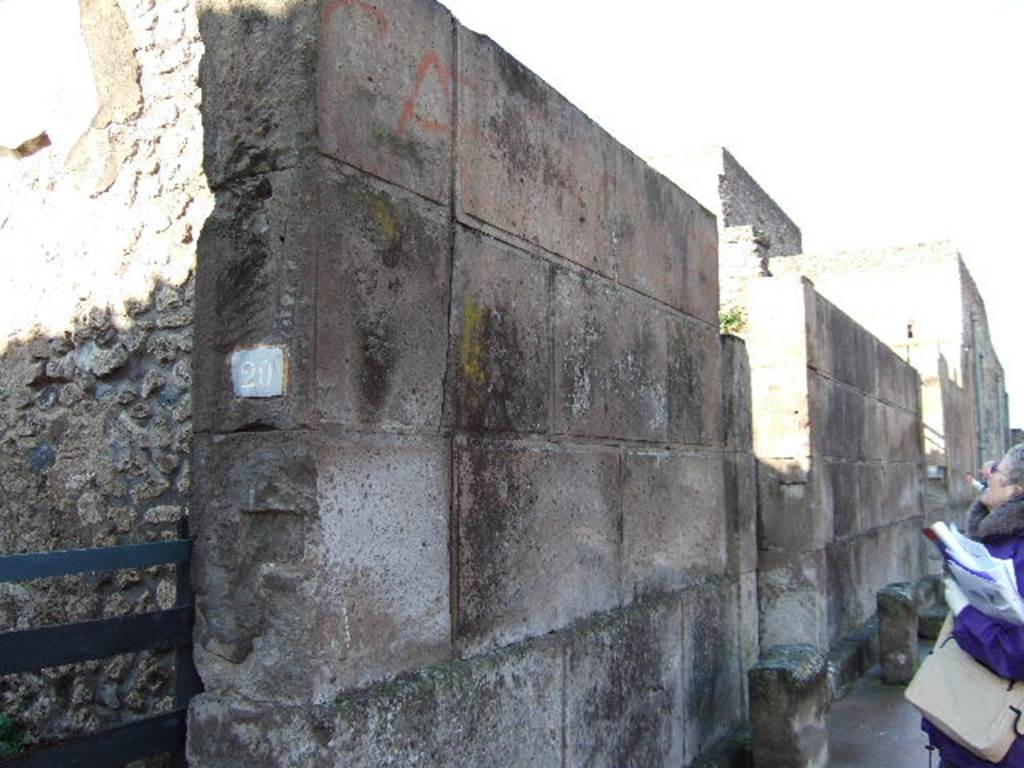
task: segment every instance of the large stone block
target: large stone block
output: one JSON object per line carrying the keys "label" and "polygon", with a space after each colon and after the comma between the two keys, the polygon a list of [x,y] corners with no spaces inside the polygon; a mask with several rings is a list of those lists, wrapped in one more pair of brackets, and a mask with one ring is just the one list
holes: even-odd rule
{"label": "large stone block", "polygon": [[889,506],[892,502],[892,496],[887,492],[887,485],[891,487],[894,477],[894,465],[871,462],[855,462],[854,466],[858,488],[857,493],[857,501],[859,508],[859,532],[865,532],[885,523],[886,514],[892,513]]}
{"label": "large stone block", "polygon": [[727,529],[723,464],[721,455],[684,454],[670,451],[630,451],[625,454],[622,481],[622,577],[624,595],[637,594],[652,589],[669,589],[680,586],[687,576],[711,573],[720,574],[725,570]]}
{"label": "large stone block", "polygon": [[355,768],[375,768],[379,766],[469,768],[487,765],[561,765],[563,667],[561,645],[545,640],[476,658],[468,662],[456,662],[404,677],[394,683],[340,698],[324,749],[329,758],[325,765],[343,765]]}
{"label": "large stone block", "polygon": [[828,735],[824,722],[829,700],[826,657],[818,648],[808,643],[770,647],[750,674],[752,741],[755,768],[825,768],[829,762]]}
{"label": "large stone block", "polygon": [[[827,595],[828,635],[831,644],[837,641],[862,622],[873,611],[874,587],[872,583],[864,584],[864,580],[873,581],[871,572],[864,569],[870,563],[867,559],[875,548],[872,535],[867,535],[834,542],[826,549],[826,559],[828,570],[828,591]],[[875,568],[883,574],[888,570],[888,564],[877,563]]]}
{"label": "large stone block", "polygon": [[485,765],[561,765],[563,665],[561,644],[543,641],[465,662],[453,662],[400,677],[395,681],[349,693],[328,704],[288,708],[277,702],[244,703],[204,694],[192,701],[189,725],[189,764],[203,768],[239,767],[272,768],[326,768],[338,765],[367,768],[379,766],[469,768]]}
{"label": "large stone block", "polygon": [[857,534],[862,528],[862,514],[863,508],[860,503],[859,464],[846,461],[834,461],[822,460],[815,464],[821,472],[830,474],[833,499],[833,535],[837,538],[844,538]]}
{"label": "large stone block", "polygon": [[878,392],[880,399],[895,406],[910,410],[915,410],[916,371],[907,363],[892,349],[884,344],[879,343],[876,349],[878,374]]}
{"label": "large stone block", "polygon": [[532,432],[546,432],[549,426],[551,390],[550,263],[471,230],[460,228],[457,233],[452,305],[448,411],[451,424],[460,429]]}
{"label": "large stone block", "polygon": [[318,679],[314,694],[318,700],[329,698],[335,690],[349,688],[440,660],[450,654],[450,587],[448,525],[450,485],[449,450],[447,440],[376,436],[358,437],[340,432],[327,432],[319,444],[320,567],[314,643],[326,660],[326,680]]}
{"label": "large stone block", "polygon": [[831,315],[834,310],[834,306],[815,291],[810,299],[806,314],[807,342],[807,365],[819,373],[828,376],[834,376],[834,351],[830,343],[830,337],[829,330],[831,322]]}
{"label": "large stone block", "polygon": [[610,183],[611,247],[620,282],[716,326],[719,300],[717,227],[715,217],[668,180],[622,146],[613,144],[614,163]]}
{"label": "large stone block", "polygon": [[918,623],[918,608],[912,585],[907,583],[894,583],[879,591],[877,596],[879,645],[881,672],[883,683],[905,685],[912,679],[917,667]]}
{"label": "large stone block", "polygon": [[833,375],[839,380],[871,396],[877,392],[877,353],[875,347],[878,341],[843,312],[833,307],[828,317],[828,340],[832,351]]}
{"label": "large stone block", "polygon": [[333,172],[324,186],[316,302],[317,351],[316,358],[317,409],[325,422],[366,427],[412,426],[439,429],[441,421],[448,332],[449,234],[446,210],[352,173]]}
{"label": "large stone block", "polygon": [[455,450],[458,585],[457,592],[457,641],[463,651],[472,653],[491,645],[503,645],[565,626],[571,621],[614,606],[619,602],[619,458],[616,451],[602,448],[567,448],[548,444],[532,445],[483,441],[459,441]]}
{"label": "large stone block", "polygon": [[816,369],[807,369],[807,396],[809,439],[811,455],[817,457],[834,457],[837,450],[837,444],[843,437],[836,432],[836,423],[841,407],[835,392],[837,385],[832,379],[822,375]]}
{"label": "large stone block", "polygon": [[[218,195],[216,208],[206,222],[197,245],[197,261],[193,389],[193,421],[196,432],[231,431],[255,427],[291,428],[310,423],[312,408],[312,373],[317,237],[321,166],[314,164],[240,180]],[[235,350],[263,345],[281,348],[284,356],[283,397],[236,397],[230,357]]]}
{"label": "large stone block", "polygon": [[191,523],[196,540],[193,563],[194,586],[196,594],[196,665],[208,691],[215,693],[241,691],[252,698],[276,698],[283,702],[305,700],[313,681],[316,649],[311,647],[313,600],[317,578],[316,536],[317,518],[315,449],[307,433],[248,433],[238,436],[197,439],[195,449],[195,487]]}
{"label": "large stone block", "polygon": [[459,129],[456,164],[460,218],[473,217],[550,250],[611,278],[619,271],[611,245],[615,163],[612,138],[541,79],[488,38],[459,27],[460,70]]}
{"label": "large stone block", "polygon": [[[719,445],[722,439],[721,409],[720,402],[722,398],[721,351],[717,329],[700,322],[685,318],[668,317],[667,321],[668,367],[667,392],[670,442],[680,444]],[[740,396],[746,396],[736,406],[749,408],[749,385],[744,381]],[[733,415],[738,419],[748,418],[749,411]]]}
{"label": "large stone block", "polygon": [[666,326],[663,314],[655,308],[595,277],[558,270],[555,277],[555,325],[554,329],[555,365],[555,432],[595,437],[612,437],[663,442],[668,433],[667,360]]}
{"label": "large stone block", "polygon": [[448,448],[444,441],[269,432],[199,440],[196,453],[195,578],[197,609],[196,664],[209,692],[236,692],[250,699],[297,703],[331,700],[339,691],[446,657],[450,652],[448,541]]}
{"label": "large stone block", "polygon": [[757,486],[756,463],[752,455],[745,453],[727,454],[723,457],[727,538],[727,568],[730,573],[737,574],[754,570],[757,566]]}
{"label": "large stone block", "polygon": [[796,465],[789,469],[782,465],[771,466],[763,461],[757,470],[759,533],[759,546],[764,549],[773,549],[794,552],[806,552],[820,548],[831,538],[833,526],[829,508],[824,507],[817,483],[821,472],[816,464],[809,475],[804,473]]}
{"label": "large stone block", "polygon": [[187,735],[187,763],[194,768],[317,768],[324,765],[322,751],[324,733],[315,711],[301,707],[287,707],[277,703],[249,703],[205,692],[192,699],[189,709]]}
{"label": "large stone block", "polygon": [[808,369],[803,366],[793,366],[751,369],[751,395],[753,414],[752,420],[754,452],[759,457],[800,459],[812,455],[810,412],[808,392]]}
{"label": "large stone block", "polygon": [[805,278],[794,276],[783,276],[769,280],[751,280],[748,290],[748,325],[745,334],[752,369],[784,367],[805,371],[808,366],[808,310],[814,295],[813,284]]}
{"label": "large stone block", "polygon": [[690,764],[694,758],[706,751],[740,723],[742,716],[742,691],[740,659],[739,590],[737,581],[717,579],[684,594],[682,612],[683,640],[683,694],[685,765]]}
{"label": "large stone block", "polygon": [[885,483],[882,487],[882,496],[880,508],[883,512],[878,521],[880,525],[893,523],[913,517],[920,518],[923,513],[922,478],[922,470],[918,463],[894,463],[885,465]]}
{"label": "large stone block", "polygon": [[884,443],[883,414],[887,406],[874,397],[861,397],[864,407],[864,414],[861,428],[863,452],[862,457],[865,461],[880,461],[886,449]]}
{"label": "large stone block", "polygon": [[320,151],[443,204],[450,199],[455,92],[464,85],[456,82],[453,59],[453,21],[444,6],[429,0],[382,0],[374,4],[344,0],[321,0],[321,24],[316,63],[317,116]]}
{"label": "large stone block", "polygon": [[316,107],[314,85],[318,20],[316,3],[286,3],[270,0],[241,7],[229,5],[220,0],[197,0],[196,7],[204,47],[199,76],[202,93],[204,168],[211,187],[216,189],[238,180],[298,165],[314,148]]}
{"label": "large stone block", "polygon": [[720,337],[721,351],[721,381],[723,445],[728,449],[750,451],[752,447],[751,374],[748,354],[744,341],[738,337],[724,335]]}
{"label": "large stone block", "polygon": [[843,420],[840,434],[844,440],[845,449],[840,454],[846,458],[863,460],[865,456],[864,434],[866,421],[865,415],[866,411],[864,396],[855,388],[839,387],[838,392],[843,402]]}
{"label": "large stone block", "polygon": [[566,682],[565,723],[566,766],[679,766],[683,758],[683,708],[681,683],[685,678],[681,666],[681,617],[678,603],[639,602],[627,610],[579,630],[567,640],[565,655]]}
{"label": "large stone block", "polygon": [[761,647],[787,643],[809,642],[824,648],[828,646],[828,584],[826,559],[824,550],[800,553],[763,550],[759,553],[758,592],[760,607]]}

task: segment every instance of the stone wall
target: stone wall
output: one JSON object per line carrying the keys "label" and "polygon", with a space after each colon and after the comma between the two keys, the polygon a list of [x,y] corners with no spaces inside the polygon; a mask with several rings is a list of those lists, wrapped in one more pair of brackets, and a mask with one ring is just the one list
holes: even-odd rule
{"label": "stone wall", "polygon": [[745,289],[749,279],[768,274],[770,258],[802,253],[802,235],[799,228],[788,215],[767,193],[726,148],[716,146],[699,151],[694,151],[660,159],[658,167],[717,216],[720,248],[719,277],[722,308],[746,306]]}
{"label": "stone wall", "polygon": [[919,379],[913,368],[814,290],[809,280],[797,276],[757,280],[751,285],[748,342],[752,378],[753,444],[758,463],[758,581],[762,646],[805,641],[828,648],[873,615],[876,591],[889,582],[915,580],[924,570],[921,430]]}
{"label": "stone wall", "polygon": [[813,280],[817,289],[916,368],[922,379],[921,401],[926,458],[929,465],[928,518],[958,519],[974,495],[962,478],[987,458],[1000,456],[1008,447],[1008,421],[1002,368],[989,337],[984,304],[956,248],[948,241],[889,249],[801,255],[771,261],[771,271],[778,275],[803,274]]}
{"label": "stone wall", "polygon": [[719,195],[721,202],[721,222],[723,227],[750,226],[759,231],[766,241],[767,255],[771,257],[799,254],[803,251],[801,230],[779,205],[762,189],[758,183],[727,149],[721,148],[722,170],[719,182]]}
{"label": "stone wall", "polygon": [[[206,158],[218,204],[200,239],[197,285],[196,407],[197,663],[207,688],[192,707],[188,742],[193,766],[280,765],[343,761],[347,765],[671,765],[689,764],[743,720],[743,667],[757,652],[757,637],[740,613],[754,602],[752,474],[742,349],[730,344],[724,363],[717,330],[716,228],[713,216],[639,160],[492,41],[466,30],[431,0],[377,3],[269,4],[236,12],[216,1],[201,4]],[[250,398],[230,363],[235,352],[259,346],[283,355],[283,397]],[[730,432],[723,430],[721,377],[729,381]],[[726,475],[746,483],[742,498],[726,498]]]}
{"label": "stone wall", "polygon": [[990,459],[998,460],[1009,448],[1009,421],[1005,387],[1005,376],[990,336],[984,302],[973,279],[962,260],[958,261],[963,311],[962,316],[963,325],[964,353],[968,359],[963,368],[971,371],[971,386],[975,399],[974,408],[977,420],[977,466]]}
{"label": "stone wall", "polygon": [[[203,174],[197,71],[201,48],[193,3],[101,0],[46,3],[11,0],[0,9],[0,30],[28,45],[3,47],[25,52],[5,73],[19,84],[0,115],[0,243],[5,265],[0,297],[3,343],[0,388],[3,449],[0,453],[0,553],[109,545],[175,537],[177,520],[188,512],[191,494],[191,372],[194,242],[213,201]],[[22,727],[29,743],[96,729],[172,707],[169,654],[146,653],[0,678],[0,712]],[[164,569],[0,585],[0,631],[125,614],[173,605],[174,581]],[[52,60],[71,62],[58,71]]]}

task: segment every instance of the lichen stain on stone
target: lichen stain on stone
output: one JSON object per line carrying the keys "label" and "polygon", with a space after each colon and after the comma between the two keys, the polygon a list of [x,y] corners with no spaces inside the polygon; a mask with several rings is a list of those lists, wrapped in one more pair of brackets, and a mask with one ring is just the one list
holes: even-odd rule
{"label": "lichen stain on stone", "polygon": [[378,194],[367,193],[364,202],[369,218],[374,230],[371,234],[372,239],[379,244],[381,260],[386,267],[393,269],[399,265],[406,250],[402,219],[401,214],[386,196]]}
{"label": "lichen stain on stone", "polygon": [[398,236],[398,224],[390,206],[382,197],[376,197],[372,200],[371,207],[371,214],[375,223],[383,234],[389,244],[393,243]]}
{"label": "lichen stain on stone", "polygon": [[487,358],[486,341],[490,315],[489,309],[478,304],[473,298],[469,296],[463,305],[462,334],[460,356],[461,367],[465,380],[476,388],[485,388],[487,381],[486,358]]}
{"label": "lichen stain on stone", "polygon": [[514,311],[503,306],[487,307],[472,297],[468,297],[462,307],[462,330],[459,345],[459,386],[455,402],[457,421],[462,427],[473,429],[515,429],[534,426],[537,399],[543,397],[529,378],[527,357],[520,339]]}

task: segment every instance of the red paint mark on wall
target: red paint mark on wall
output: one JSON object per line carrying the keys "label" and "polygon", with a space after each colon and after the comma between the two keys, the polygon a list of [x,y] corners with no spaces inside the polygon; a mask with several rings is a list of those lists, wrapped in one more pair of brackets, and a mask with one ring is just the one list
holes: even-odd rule
{"label": "red paint mark on wall", "polygon": [[451,82],[453,78],[453,73],[441,59],[436,51],[431,50],[424,55],[419,64],[412,90],[406,99],[395,130],[396,138],[403,138],[409,123],[414,122],[428,132],[442,132],[451,128],[448,124],[429,119],[416,114],[416,103],[428,76],[433,72],[440,83],[447,103],[451,103]]}
{"label": "red paint mark on wall", "polygon": [[[411,122],[426,131],[434,133],[444,132],[451,129],[450,124],[425,117],[416,113],[416,105],[425,83],[431,75],[437,80],[443,91],[446,105],[452,104],[452,84],[456,77],[452,71],[444,62],[436,51],[430,50],[421,59],[418,65],[413,87],[404,103],[403,108],[395,129],[395,136],[402,140]],[[458,82],[463,85],[474,89],[475,83],[465,78],[459,77]]]}
{"label": "red paint mark on wall", "polygon": [[326,26],[330,21],[332,17],[339,7],[344,6],[352,6],[357,7],[376,20],[378,27],[377,35],[378,39],[383,39],[387,33],[389,28],[389,21],[383,12],[378,8],[372,4],[363,0],[332,0],[325,7],[322,14],[322,26]]}

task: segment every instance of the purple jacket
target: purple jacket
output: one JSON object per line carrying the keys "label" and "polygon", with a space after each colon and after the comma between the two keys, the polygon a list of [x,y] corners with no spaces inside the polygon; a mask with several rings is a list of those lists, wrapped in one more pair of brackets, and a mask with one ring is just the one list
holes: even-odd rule
{"label": "purple jacket", "polygon": [[[962,649],[1000,675],[1009,679],[1024,681],[1024,626],[1011,625],[988,617],[969,605],[956,617],[953,636]],[[993,764],[962,748],[939,731],[928,720],[923,720],[922,728],[929,736],[931,744],[937,747],[945,760],[960,768],[989,768],[994,765],[1009,768],[1024,768],[1024,738],[1017,738],[1003,762]],[[1013,559],[1018,585],[1024,585],[1024,531],[1014,536],[1001,536],[984,542],[994,557]]]}

